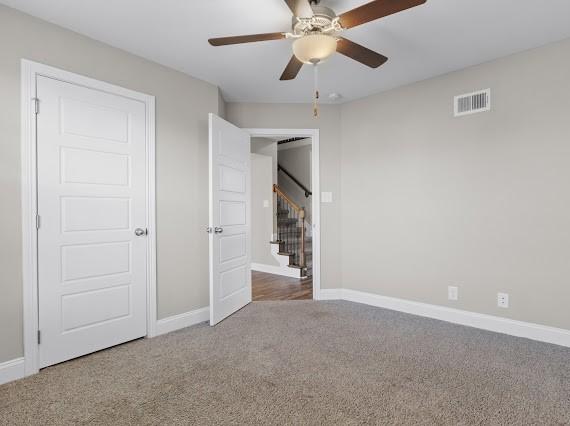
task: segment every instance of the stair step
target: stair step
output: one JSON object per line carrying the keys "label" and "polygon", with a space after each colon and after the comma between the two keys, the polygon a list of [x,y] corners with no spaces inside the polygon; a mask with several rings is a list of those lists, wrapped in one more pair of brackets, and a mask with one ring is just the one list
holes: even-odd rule
{"label": "stair step", "polygon": [[290,265],[286,265],[290,268],[297,269],[305,269],[305,267],[302,267],[298,265],[292,264],[288,264]]}
{"label": "stair step", "polygon": [[286,256],[293,256],[294,254],[295,253],[287,252],[279,252],[276,254]]}
{"label": "stair step", "polygon": [[[297,237],[298,238],[289,238],[288,240],[290,244],[295,244],[301,247],[301,239]],[[313,246],[312,244],[307,244],[306,240],[305,243],[305,249],[310,250],[308,251],[312,250]],[[284,239],[281,243],[284,244],[286,243]],[[291,236],[291,234],[288,235]]]}

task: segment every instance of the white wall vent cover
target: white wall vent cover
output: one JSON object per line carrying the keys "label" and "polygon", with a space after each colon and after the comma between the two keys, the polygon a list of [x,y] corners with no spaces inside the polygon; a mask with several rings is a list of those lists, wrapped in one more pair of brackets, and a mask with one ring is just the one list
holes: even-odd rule
{"label": "white wall vent cover", "polygon": [[487,89],[471,93],[455,96],[454,101],[454,114],[456,117],[480,112],[489,111],[491,108],[491,104],[490,89]]}

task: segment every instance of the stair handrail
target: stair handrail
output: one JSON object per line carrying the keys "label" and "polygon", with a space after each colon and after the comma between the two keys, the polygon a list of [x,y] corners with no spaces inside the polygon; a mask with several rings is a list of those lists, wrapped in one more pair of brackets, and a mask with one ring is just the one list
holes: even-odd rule
{"label": "stair handrail", "polygon": [[306,224],[305,215],[305,211],[304,207],[299,206],[283,191],[280,188],[277,184],[273,184],[273,190],[276,194],[284,199],[298,214],[299,220],[301,223],[301,248],[299,258],[300,267],[304,268],[306,267],[305,244],[305,222]]}
{"label": "stair handrail", "polygon": [[282,171],[284,173],[296,184],[304,191],[306,199],[310,196],[312,196],[312,192],[304,185],[293,175],[285,168],[280,164],[278,162],[278,171]]}
{"label": "stair handrail", "polygon": [[292,208],[299,212],[302,210],[304,211],[304,208],[301,207],[294,202],[277,184],[273,184],[273,192],[277,193],[279,195],[283,198],[290,204]]}

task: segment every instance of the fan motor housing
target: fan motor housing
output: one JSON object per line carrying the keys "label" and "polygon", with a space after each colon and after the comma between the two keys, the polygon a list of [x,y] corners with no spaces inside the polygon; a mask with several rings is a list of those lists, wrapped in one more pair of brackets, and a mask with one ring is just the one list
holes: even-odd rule
{"label": "fan motor housing", "polygon": [[308,19],[293,17],[292,26],[294,34],[302,34],[308,31],[317,32],[320,30],[331,26],[334,20],[337,16],[335,12],[331,9],[317,4],[311,4],[312,9],[314,14],[312,18]]}

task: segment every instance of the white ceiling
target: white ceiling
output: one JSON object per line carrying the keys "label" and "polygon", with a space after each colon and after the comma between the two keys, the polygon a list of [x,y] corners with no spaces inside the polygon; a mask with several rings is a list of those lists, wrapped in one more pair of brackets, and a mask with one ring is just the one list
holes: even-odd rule
{"label": "white ceiling", "polygon": [[[313,80],[311,67],[304,67],[297,80],[280,83],[279,78],[291,55],[291,40],[286,40],[213,48],[206,41],[210,37],[290,30],[291,15],[283,0],[0,0],[6,5],[218,85],[227,101],[272,102],[310,102]],[[570,37],[570,0],[429,0],[425,5],[349,30],[344,36],[390,57],[389,63],[374,71],[338,54],[320,67],[320,87],[326,102],[326,95],[332,92],[340,93],[344,100],[353,99],[427,78]],[[362,4],[367,0],[321,0],[323,4],[340,13]]]}

